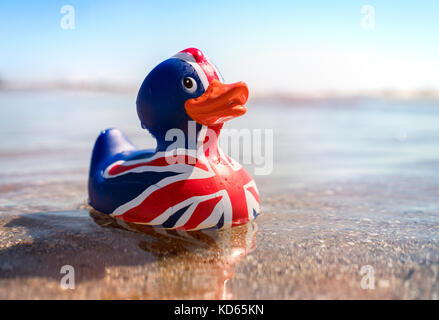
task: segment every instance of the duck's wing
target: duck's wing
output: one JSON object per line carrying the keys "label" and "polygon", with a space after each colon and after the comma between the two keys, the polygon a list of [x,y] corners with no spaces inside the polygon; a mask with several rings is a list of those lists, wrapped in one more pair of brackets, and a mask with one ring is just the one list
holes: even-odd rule
{"label": "duck's wing", "polygon": [[91,161],[90,168],[90,177],[94,176],[97,171],[101,170],[106,167],[110,164],[115,161],[115,156],[116,156],[125,152],[132,152],[138,149],[134,145],[126,136],[120,129],[107,129],[102,131],[98,137],[93,148]]}
{"label": "duck's wing", "polygon": [[146,176],[138,176],[134,179],[129,176],[108,180],[103,177],[106,168],[114,162],[139,158],[145,159],[154,155],[154,150],[138,150],[131,142],[122,131],[115,129],[108,129],[101,132],[95,143],[92,154],[89,175],[88,192],[89,190],[89,203],[94,209],[107,214],[112,213],[117,207],[133,198],[136,195],[141,192],[149,185],[154,183],[159,179],[150,175]]}

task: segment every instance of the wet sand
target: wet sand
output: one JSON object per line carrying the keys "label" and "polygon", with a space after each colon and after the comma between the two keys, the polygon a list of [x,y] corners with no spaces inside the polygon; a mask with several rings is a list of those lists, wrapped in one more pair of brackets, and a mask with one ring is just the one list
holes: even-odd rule
{"label": "wet sand", "polygon": [[[209,235],[162,234],[145,230],[125,229],[108,218],[84,209],[8,216],[1,219],[0,236],[0,298],[7,299],[208,299],[419,299],[437,299],[439,291],[439,241],[437,212],[426,208],[406,211],[405,207],[423,207],[424,203],[439,195],[437,186],[424,186],[422,198],[414,199],[410,187],[417,182],[395,180],[368,184],[348,184],[331,188],[305,190],[274,195],[264,194],[264,214],[253,224]],[[60,287],[62,265],[74,265],[76,281],[74,290],[65,290]],[[375,289],[362,290],[360,268],[366,264],[374,267]]]}
{"label": "wet sand", "polygon": [[[95,129],[103,124],[93,124],[93,128],[67,135],[63,141],[46,142],[58,129],[34,131],[43,135],[29,140],[29,145],[41,142],[38,147],[12,151],[13,142],[0,151],[0,162],[4,169],[0,176],[0,299],[439,299],[439,178],[438,143],[439,129],[424,119],[416,119],[420,112],[427,118],[438,120],[439,110],[429,108],[413,111],[399,109],[387,120],[406,124],[388,131],[389,126],[382,120],[383,112],[349,106],[338,118],[328,119],[325,106],[307,116],[301,108],[284,111],[297,125],[289,136],[285,132],[285,125],[276,130],[275,169],[272,175],[255,177],[261,196],[263,214],[252,224],[218,232],[181,233],[160,231],[119,224],[107,217],[92,211],[86,205],[86,182],[89,154]],[[62,265],[72,265],[75,271],[75,290],[63,290],[60,285]],[[372,266],[374,273],[374,289],[362,289],[362,266]],[[258,117],[248,120],[256,126],[264,123],[269,127],[277,118]],[[71,135],[81,136],[84,143],[68,147]],[[30,131],[20,137],[29,137]]]}

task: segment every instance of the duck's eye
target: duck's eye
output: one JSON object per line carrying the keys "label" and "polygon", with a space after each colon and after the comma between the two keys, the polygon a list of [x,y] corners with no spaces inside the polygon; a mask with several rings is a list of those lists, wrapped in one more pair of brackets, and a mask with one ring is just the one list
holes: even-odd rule
{"label": "duck's eye", "polygon": [[192,93],[196,91],[197,89],[197,83],[194,79],[190,77],[187,77],[183,79],[183,84],[184,88],[187,92]]}

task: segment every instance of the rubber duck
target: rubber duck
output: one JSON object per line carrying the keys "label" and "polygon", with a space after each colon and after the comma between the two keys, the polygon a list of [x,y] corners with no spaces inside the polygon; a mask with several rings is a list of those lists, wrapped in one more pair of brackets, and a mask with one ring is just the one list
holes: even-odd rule
{"label": "rubber duck", "polygon": [[126,222],[149,225],[161,228],[181,230],[219,229],[229,226],[241,225],[253,220],[260,214],[260,202],[257,187],[251,175],[237,162],[224,153],[219,146],[219,136],[224,122],[244,114],[249,93],[247,85],[243,82],[225,84],[219,71],[206,55],[196,48],[188,48],[157,65],[146,77],[139,90],[136,103],[138,116],[143,129],[147,129],[156,140],[157,148],[139,151],[119,129],[108,129],[101,132],[96,141],[92,153],[88,184],[89,204],[96,210]]}

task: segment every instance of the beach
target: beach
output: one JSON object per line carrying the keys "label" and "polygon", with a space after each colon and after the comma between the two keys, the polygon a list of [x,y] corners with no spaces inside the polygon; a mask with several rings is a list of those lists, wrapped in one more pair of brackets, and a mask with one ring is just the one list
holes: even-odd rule
{"label": "beach", "polygon": [[[253,223],[219,232],[165,232],[119,223],[90,209],[87,204],[87,187],[88,169],[93,144],[100,130],[110,127],[120,127],[140,148],[154,147],[154,140],[140,127],[135,110],[135,95],[68,91],[12,92],[0,92],[0,162],[2,169],[0,173],[0,299],[439,299],[439,283],[439,102],[435,100],[366,99],[339,99],[294,103],[266,99],[248,101],[248,114],[227,124],[227,128],[273,129],[273,171],[266,175],[255,175],[256,164],[246,165],[258,185],[263,212]],[[60,270],[66,265],[74,267],[75,279],[74,289],[64,289],[60,284],[64,275]]]}

